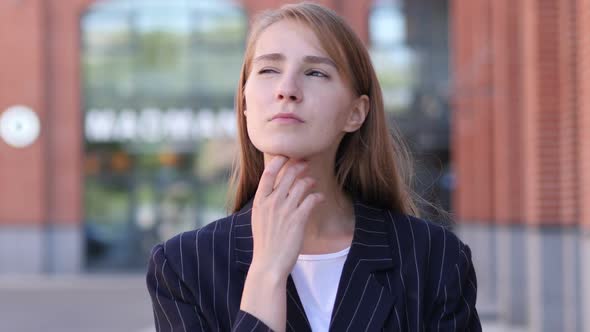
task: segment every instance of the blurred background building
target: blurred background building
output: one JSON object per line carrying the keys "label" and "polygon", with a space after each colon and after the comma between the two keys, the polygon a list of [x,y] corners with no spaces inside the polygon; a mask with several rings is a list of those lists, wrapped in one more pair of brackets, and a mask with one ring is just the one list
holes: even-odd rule
{"label": "blurred background building", "polygon": [[516,324],[529,325],[531,331],[590,331],[590,93],[590,41],[587,37],[590,30],[590,1],[562,0],[479,1],[455,1],[452,12],[453,86],[452,145],[453,165],[457,178],[453,199],[453,208],[462,226],[464,239],[472,245],[477,258],[481,297],[494,305],[502,319]]}
{"label": "blurred background building", "polygon": [[[179,232],[201,226],[227,214],[225,204],[227,180],[237,147],[233,101],[249,20],[257,11],[290,2],[277,0],[1,0],[0,5],[0,241],[0,275],[53,275],[143,272],[151,246]],[[402,130],[416,158],[416,189],[427,199],[454,213],[459,234],[472,248],[479,281],[479,305],[482,316],[537,331],[590,331],[590,268],[590,40],[590,0],[319,0],[345,17],[368,46],[382,85],[388,118]],[[425,208],[426,217],[438,219],[438,214]]]}

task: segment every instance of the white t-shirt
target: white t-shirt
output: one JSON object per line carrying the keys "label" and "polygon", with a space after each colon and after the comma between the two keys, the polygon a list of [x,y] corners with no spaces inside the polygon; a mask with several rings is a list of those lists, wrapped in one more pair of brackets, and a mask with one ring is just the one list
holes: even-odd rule
{"label": "white t-shirt", "polygon": [[304,308],[307,317],[313,332],[319,332],[328,331],[330,320],[343,267],[345,261],[350,248],[350,247],[335,253],[312,255],[299,255],[291,275]]}

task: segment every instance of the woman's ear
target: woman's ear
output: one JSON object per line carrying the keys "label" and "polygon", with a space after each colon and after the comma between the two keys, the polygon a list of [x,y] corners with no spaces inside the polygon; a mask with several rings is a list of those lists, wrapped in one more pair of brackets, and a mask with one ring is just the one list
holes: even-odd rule
{"label": "woman's ear", "polygon": [[353,132],[357,130],[361,127],[365,120],[370,108],[370,101],[368,95],[362,95],[355,100],[352,105],[347,122],[344,128],[344,131],[349,132]]}

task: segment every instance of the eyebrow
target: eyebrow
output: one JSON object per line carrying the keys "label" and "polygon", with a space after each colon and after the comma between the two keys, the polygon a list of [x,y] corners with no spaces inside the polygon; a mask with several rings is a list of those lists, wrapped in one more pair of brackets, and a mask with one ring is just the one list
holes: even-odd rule
{"label": "eyebrow", "polygon": [[[304,63],[319,64],[326,64],[338,69],[338,68],[334,61],[326,57],[309,55],[303,58]],[[265,54],[257,57],[252,61],[255,63],[261,61],[285,61],[285,56],[280,53],[271,53],[269,54]]]}

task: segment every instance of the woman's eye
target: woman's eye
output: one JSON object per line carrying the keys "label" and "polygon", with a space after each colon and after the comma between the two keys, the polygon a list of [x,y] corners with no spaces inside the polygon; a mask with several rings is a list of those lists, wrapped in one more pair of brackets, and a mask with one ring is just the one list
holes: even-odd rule
{"label": "woman's eye", "polygon": [[269,68],[264,68],[260,70],[257,72],[260,74],[274,73],[277,73],[277,71],[273,69]]}
{"label": "woman's eye", "polygon": [[322,72],[316,70],[312,70],[305,73],[309,76],[322,77],[327,78],[328,76]]}

